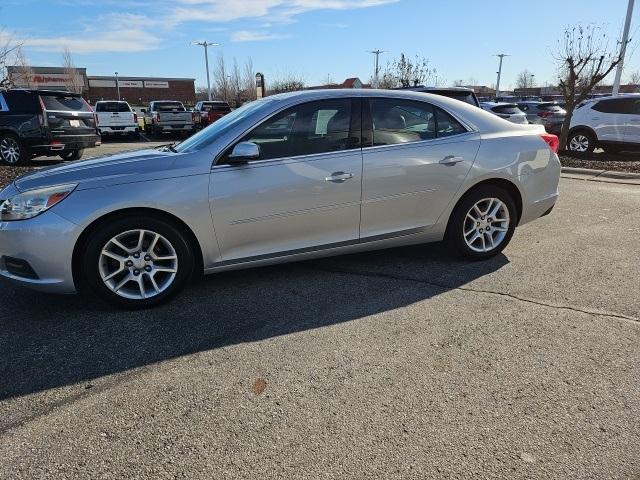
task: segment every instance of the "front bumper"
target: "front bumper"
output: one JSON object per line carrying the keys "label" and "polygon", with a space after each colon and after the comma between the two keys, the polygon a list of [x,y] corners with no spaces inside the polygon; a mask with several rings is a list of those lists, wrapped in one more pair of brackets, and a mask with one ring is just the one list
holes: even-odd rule
{"label": "front bumper", "polygon": [[[14,282],[33,289],[54,293],[76,293],[72,270],[73,249],[81,232],[79,227],[50,210],[29,220],[6,222],[0,222],[0,275]],[[22,260],[29,263],[38,278],[31,278],[14,274],[8,271],[5,261],[6,257]]]}

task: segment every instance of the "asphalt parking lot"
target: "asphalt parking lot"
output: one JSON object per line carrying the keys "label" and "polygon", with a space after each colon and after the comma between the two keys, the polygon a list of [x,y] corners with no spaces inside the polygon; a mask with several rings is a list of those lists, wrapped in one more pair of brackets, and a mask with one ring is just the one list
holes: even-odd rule
{"label": "asphalt parking lot", "polygon": [[197,282],[171,304],[146,312],[123,312],[73,296],[53,296],[27,291],[0,280],[0,478],[457,478],[611,479],[640,477],[640,186],[562,179],[560,200],[552,214],[519,229],[503,254],[488,262],[466,264],[451,257],[441,245],[410,247],[216,275]]}

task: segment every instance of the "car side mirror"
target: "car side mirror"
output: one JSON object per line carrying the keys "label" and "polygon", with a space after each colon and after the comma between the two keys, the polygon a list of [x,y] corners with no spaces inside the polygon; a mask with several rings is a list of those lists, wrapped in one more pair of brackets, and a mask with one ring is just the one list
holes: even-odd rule
{"label": "car side mirror", "polygon": [[256,143],[250,142],[241,142],[235,145],[231,153],[228,157],[228,164],[239,164],[246,163],[250,160],[257,159],[260,157],[260,147]]}

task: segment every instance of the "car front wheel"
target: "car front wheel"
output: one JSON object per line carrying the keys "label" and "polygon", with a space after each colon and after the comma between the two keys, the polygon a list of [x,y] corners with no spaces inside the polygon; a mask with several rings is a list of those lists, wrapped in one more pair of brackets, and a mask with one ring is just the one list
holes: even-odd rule
{"label": "car front wheel", "polygon": [[140,217],[131,217],[110,222],[97,230],[89,237],[83,260],[83,273],[88,284],[97,295],[108,302],[129,309],[149,308],[167,300],[182,290],[192,275],[194,266],[193,255],[188,242],[182,232],[164,220]]}
{"label": "car front wheel", "polygon": [[483,260],[494,256],[501,252],[508,244],[513,234],[517,221],[517,211],[512,197],[504,190],[498,187],[490,186],[483,186],[472,191],[461,200],[452,214],[447,233],[447,238],[453,245],[459,254],[466,258],[474,260]]}

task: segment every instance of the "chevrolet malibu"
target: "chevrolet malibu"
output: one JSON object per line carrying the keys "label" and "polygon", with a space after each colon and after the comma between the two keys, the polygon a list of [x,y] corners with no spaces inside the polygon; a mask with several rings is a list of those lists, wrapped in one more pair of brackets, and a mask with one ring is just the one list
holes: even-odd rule
{"label": "chevrolet malibu", "polygon": [[358,90],[320,90],[277,95],[244,105],[178,145],[65,164],[23,176],[0,192],[0,274],[25,286],[56,293],[89,292],[124,308],[149,308],[177,294],[194,275],[361,251],[447,240],[460,255],[475,261],[495,256],[508,245],[515,228],[549,213],[557,200],[560,165],[557,155],[557,136],[546,134],[541,126],[517,125],[463,102],[436,95],[404,91]]}

